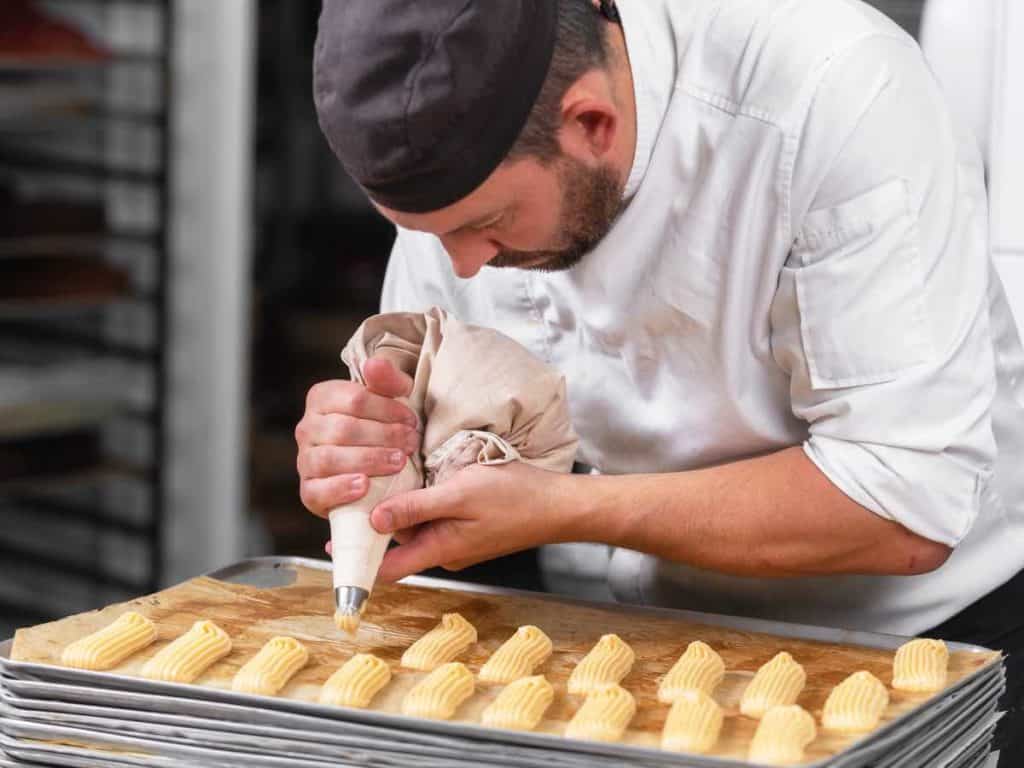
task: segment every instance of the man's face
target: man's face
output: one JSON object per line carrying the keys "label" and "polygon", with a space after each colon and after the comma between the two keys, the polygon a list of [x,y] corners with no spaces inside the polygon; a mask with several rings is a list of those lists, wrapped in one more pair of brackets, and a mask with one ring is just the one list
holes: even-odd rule
{"label": "man's face", "polygon": [[380,208],[383,214],[401,227],[434,234],[442,241],[458,277],[474,277],[483,266],[552,271],[570,269],[605,236],[622,206],[623,183],[611,167],[604,165],[589,166],[564,154],[546,166],[530,158],[502,164],[472,195],[442,210],[423,214],[407,214]]}

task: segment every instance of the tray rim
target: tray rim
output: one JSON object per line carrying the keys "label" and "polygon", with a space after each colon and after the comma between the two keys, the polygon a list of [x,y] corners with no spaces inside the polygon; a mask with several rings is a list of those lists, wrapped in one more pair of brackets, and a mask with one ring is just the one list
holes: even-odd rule
{"label": "tray rim", "polygon": [[[0,644],[0,674],[21,674],[45,683],[54,676],[83,685],[136,692],[251,706],[375,726],[411,730],[426,734],[452,735],[482,743],[493,742],[521,747],[651,761],[666,765],[712,768],[746,768],[757,765],[746,760],[679,753],[633,745],[592,742],[543,733],[523,733],[486,727],[478,724],[428,720],[395,713],[385,713],[326,706],[307,701],[257,696],[201,686],[151,681],[133,676],[74,669],[34,662],[11,661],[9,657],[13,644],[13,638]],[[593,600],[422,576],[409,576],[398,583],[427,589],[524,597],[574,605],[688,621],[814,642],[839,643],[892,651],[910,638],[905,636],[817,626],[660,607]],[[908,720],[914,719],[1004,661],[1001,651],[996,660],[977,669],[950,686],[833,755],[805,765],[801,768],[825,768],[855,759],[858,753],[867,752]],[[326,572],[331,570],[331,561],[302,557],[274,555],[246,558],[200,575],[231,583],[232,578],[259,570],[298,566]],[[946,646],[955,651],[991,654],[997,651],[980,646],[949,641]]]}

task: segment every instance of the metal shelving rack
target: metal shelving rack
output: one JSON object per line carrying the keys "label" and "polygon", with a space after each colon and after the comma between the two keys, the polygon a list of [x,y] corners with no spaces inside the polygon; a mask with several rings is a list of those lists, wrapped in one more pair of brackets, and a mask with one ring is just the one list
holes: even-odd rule
{"label": "metal shelving rack", "polygon": [[[142,9],[157,25],[156,51],[112,53],[110,60],[88,64],[32,62],[12,67],[0,61],[0,86],[33,88],[62,78],[99,95],[97,103],[63,112],[54,128],[51,113],[42,118],[52,136],[62,137],[51,146],[26,148],[0,121],[0,179],[22,184],[57,178],[64,184],[93,189],[103,208],[105,227],[87,237],[53,237],[17,255],[28,259],[37,247],[45,254],[93,252],[108,264],[114,251],[129,279],[128,290],[111,302],[99,301],[76,305],[37,303],[8,313],[0,296],[0,372],[6,345],[29,349],[53,365],[72,355],[78,360],[102,361],[132,374],[124,380],[141,383],[130,398],[113,382],[114,401],[78,427],[62,428],[46,423],[53,414],[44,401],[31,404],[43,427],[4,430],[5,406],[0,399],[0,466],[30,462],[31,451],[57,457],[52,470],[0,475],[0,553],[4,589],[0,596],[0,627],[6,629],[159,589],[162,574],[165,473],[169,258],[173,0],[75,0],[72,17],[93,17],[101,27],[116,5]],[[159,80],[157,107],[141,112],[112,103],[110,96],[114,67],[122,74],[134,68],[145,68]],[[159,143],[150,167],[127,165],[110,157],[110,132],[118,125],[149,132]],[[128,183],[151,202],[154,221],[142,229],[114,223],[112,209],[118,204],[110,186]],[[69,156],[62,151],[63,137],[79,131],[83,120],[96,127],[100,151],[91,156]],[[96,454],[79,466],[60,458],[91,450]],[[0,233],[0,260],[12,257],[4,242]],[[71,405],[71,419],[82,416]]]}

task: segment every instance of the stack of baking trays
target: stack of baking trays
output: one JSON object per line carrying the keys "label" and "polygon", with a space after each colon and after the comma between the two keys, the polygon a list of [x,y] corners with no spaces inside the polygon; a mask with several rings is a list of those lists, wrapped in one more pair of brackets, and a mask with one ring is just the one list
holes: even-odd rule
{"label": "stack of baking trays", "polygon": [[[260,557],[131,602],[22,630],[2,647],[2,746],[6,763],[87,766],[416,766],[527,766],[535,768],[590,766],[746,766],[758,721],[739,713],[741,697],[758,668],[783,650],[804,667],[806,682],[796,702],[813,717],[817,732],[796,764],[831,767],[972,768],[985,764],[1005,677],[999,652],[950,642],[946,684],[933,694],[892,690],[894,652],[907,638],[670,611],[601,604],[424,579],[377,587],[356,637],[344,636],[332,622],[331,576],[326,562]],[[552,683],[555,698],[533,731],[503,730],[482,725],[481,714],[502,688],[476,680],[474,691],[447,721],[403,715],[402,699],[427,673],[401,667],[402,653],[447,614],[457,612],[476,628],[478,637],[457,658],[475,675],[499,646],[523,625],[539,626],[552,642],[553,652],[535,671]],[[687,646],[698,639],[718,652],[726,667],[712,693],[725,717],[716,743],[706,755],[662,750],[661,735],[670,707],[658,699],[659,684]],[[612,742],[569,738],[564,731],[584,700],[567,692],[569,675],[602,635],[616,633],[635,652],[635,662],[620,683],[637,704],[626,732]],[[190,684],[155,682],[140,675],[143,666],[153,655],[200,620],[211,620],[231,637],[232,650]],[[129,610],[145,615],[157,627],[157,640],[108,672],[91,672],[60,665],[62,652],[70,643],[101,629]],[[868,732],[850,736],[822,727],[822,710],[833,687],[861,669],[883,681],[890,697],[878,725]],[[274,697],[234,692],[231,683],[239,669],[275,636],[291,636],[309,651],[308,661]],[[365,710],[318,703],[324,683],[355,653],[371,653],[388,664],[393,676]]]}

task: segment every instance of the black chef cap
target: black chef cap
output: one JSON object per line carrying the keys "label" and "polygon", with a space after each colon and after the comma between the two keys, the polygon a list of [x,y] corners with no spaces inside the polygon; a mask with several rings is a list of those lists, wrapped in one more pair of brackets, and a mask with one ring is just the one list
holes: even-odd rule
{"label": "black chef cap", "polygon": [[314,52],[314,98],[321,128],[340,163],[376,202],[400,212],[435,211],[459,200],[479,186],[504,159],[522,130],[547,74],[555,41],[558,0],[324,0]]}

